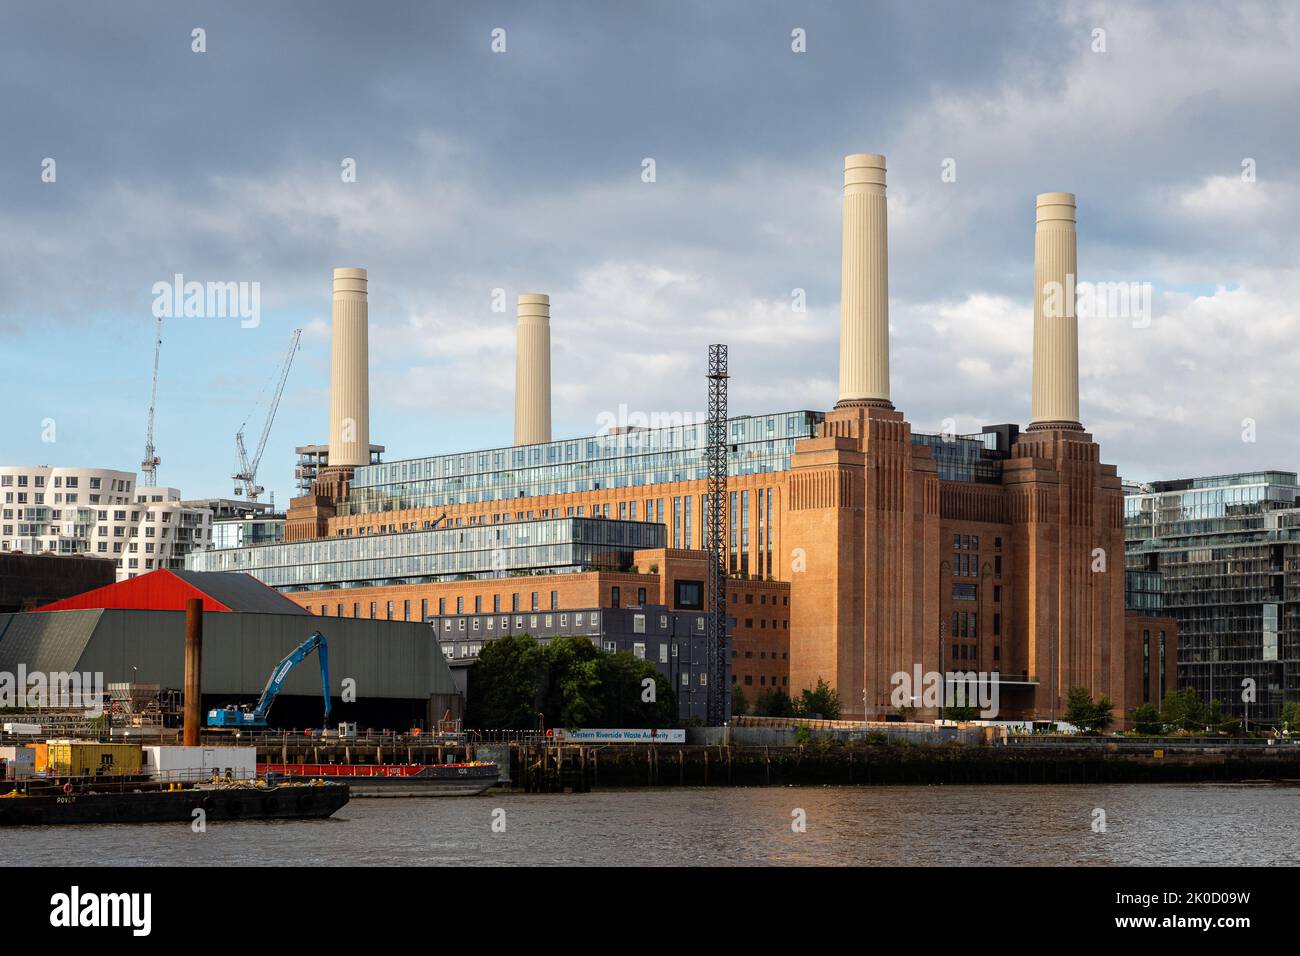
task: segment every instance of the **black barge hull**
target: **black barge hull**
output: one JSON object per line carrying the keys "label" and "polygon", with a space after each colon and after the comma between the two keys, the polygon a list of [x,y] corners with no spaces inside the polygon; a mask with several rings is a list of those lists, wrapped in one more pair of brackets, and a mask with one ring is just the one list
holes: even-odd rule
{"label": "black barge hull", "polygon": [[177,791],[154,791],[111,793],[95,792],[0,798],[0,826],[119,823],[193,822],[197,808],[204,810],[208,822],[221,821],[326,818],[348,803],[350,793],[347,784],[267,788],[195,788]]}

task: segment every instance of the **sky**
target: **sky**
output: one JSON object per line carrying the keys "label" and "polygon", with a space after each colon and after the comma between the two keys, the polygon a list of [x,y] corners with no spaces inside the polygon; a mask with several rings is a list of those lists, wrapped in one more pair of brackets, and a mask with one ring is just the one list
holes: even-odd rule
{"label": "sky", "polygon": [[237,428],[255,445],[293,329],[304,330],[258,477],[282,506],[293,493],[294,446],[327,440],[331,269],[341,265],[370,270],[371,434],[390,460],[510,444],[513,435],[515,295],[544,291],[551,303],[554,437],[590,435],[621,408],[647,413],[702,413],[708,343],[729,344],[732,415],[830,408],[837,399],[841,188],[844,155],[868,151],[888,156],[892,399],[918,432],[1029,420],[1035,194],[1060,190],[1078,195],[1079,281],[1150,284],[1150,316],[1098,315],[1079,322],[1082,421],[1126,480],[1146,480],[1300,466],[1294,403],[1300,308],[1300,6],[1286,3],[749,2],[567,3],[116,2],[9,4],[0,8],[0,453],[3,463],[137,469],[144,449],[153,358],[155,282],[256,282],[259,320],[183,316],[164,320],[155,429],[160,481],[194,498],[231,495]]}

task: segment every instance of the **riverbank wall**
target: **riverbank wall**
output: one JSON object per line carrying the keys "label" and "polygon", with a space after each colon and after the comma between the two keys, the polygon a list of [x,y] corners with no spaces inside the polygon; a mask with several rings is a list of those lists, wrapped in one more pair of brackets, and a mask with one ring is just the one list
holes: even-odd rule
{"label": "riverbank wall", "polygon": [[1284,740],[1202,738],[1058,737],[989,738],[980,728],[919,726],[915,729],[894,727],[888,732],[820,729],[811,738],[796,728],[744,727],[692,729],[685,744],[556,744],[540,734],[515,740],[436,742],[417,739],[327,740],[285,736],[257,741],[258,762],[366,764],[435,763],[487,760],[499,764],[503,786],[530,792],[584,791],[625,787],[827,785],[1185,783],[1216,781],[1300,781],[1300,743]]}

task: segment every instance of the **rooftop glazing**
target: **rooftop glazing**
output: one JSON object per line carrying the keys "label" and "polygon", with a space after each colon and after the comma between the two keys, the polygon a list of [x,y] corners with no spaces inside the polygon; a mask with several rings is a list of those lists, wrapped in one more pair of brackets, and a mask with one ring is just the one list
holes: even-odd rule
{"label": "rooftop glazing", "polygon": [[[655,428],[633,428],[590,437],[403,460],[357,468],[348,500],[341,505],[339,514],[357,514],[482,502],[706,479],[706,422],[701,420]],[[728,424],[728,471],[733,476],[787,470],[795,441],[815,436],[825,414],[811,411],[795,411],[768,415],[731,418]]]}
{"label": "rooftop glazing", "polygon": [[[520,498],[642,486],[706,479],[706,421],[692,421],[655,428],[627,428],[591,437],[402,460],[357,468],[348,500],[340,504],[339,514],[350,515],[485,502],[505,502]],[[729,419],[728,474],[735,476],[787,471],[797,440],[816,437],[825,414],[807,410]],[[997,482],[996,436],[989,434],[957,436],[913,432],[912,442],[931,447],[943,480]]]}
{"label": "rooftop glazing", "polygon": [[627,571],[634,550],[664,547],[666,530],[663,524],[591,518],[560,518],[354,537],[332,537],[305,542],[272,544],[193,553],[186,558],[188,570],[246,572],[272,587],[288,590],[369,586],[400,582],[412,583],[593,570]]}

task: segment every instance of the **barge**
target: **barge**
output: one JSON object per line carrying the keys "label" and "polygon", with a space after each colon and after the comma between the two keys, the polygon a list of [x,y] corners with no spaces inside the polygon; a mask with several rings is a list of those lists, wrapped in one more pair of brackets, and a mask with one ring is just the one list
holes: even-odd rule
{"label": "barge", "polygon": [[329,817],[350,800],[349,786],[343,782],[286,782],[271,787],[255,784],[200,784],[195,786],[142,789],[97,789],[73,786],[14,789],[0,796],[0,827],[23,825],[188,822],[195,820],[195,810],[203,810],[207,821],[314,819]]}
{"label": "barge", "polygon": [[273,780],[319,779],[347,783],[353,797],[417,797],[472,796],[490,789],[499,782],[499,771],[496,762],[476,762],[444,764],[302,764],[270,763],[257,765],[257,773]]}

